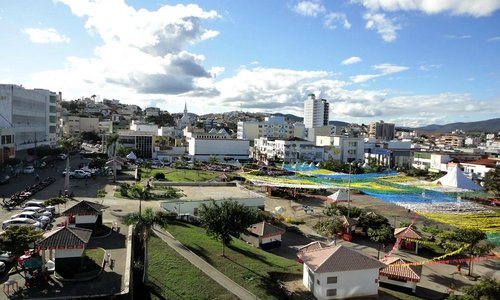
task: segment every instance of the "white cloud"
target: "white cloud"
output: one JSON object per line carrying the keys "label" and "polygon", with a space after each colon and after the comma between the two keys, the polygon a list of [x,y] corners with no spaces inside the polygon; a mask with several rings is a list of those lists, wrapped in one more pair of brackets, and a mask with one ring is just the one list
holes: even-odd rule
{"label": "white cloud", "polygon": [[368,12],[363,15],[363,18],[367,21],[365,26],[367,29],[376,30],[378,34],[380,34],[383,40],[387,42],[393,42],[397,37],[397,30],[400,30],[402,28],[400,26],[394,23],[394,21],[386,18],[385,14],[381,13]]}
{"label": "white cloud", "polygon": [[349,65],[359,63],[363,60],[361,58],[356,56],[351,56],[353,57],[350,57],[346,59],[341,62],[342,65]]}
{"label": "white cloud", "polygon": [[446,35],[445,38],[450,39],[460,40],[463,39],[467,39],[471,38],[471,35]]}
{"label": "white cloud", "polygon": [[300,1],[293,7],[293,11],[294,11],[299,14],[305,16],[315,17],[319,14],[323,13],[326,11],[324,6],[322,5],[320,1]]}
{"label": "white cloud", "polygon": [[26,28],[21,31],[25,34],[28,35],[31,41],[35,43],[69,43],[71,39],[58,33],[58,31],[54,28]]}
{"label": "white cloud", "polygon": [[338,24],[342,25],[344,29],[350,29],[351,25],[348,20],[345,14],[346,13],[342,13],[332,12],[333,13],[328,13],[325,17],[324,24],[326,28],[332,29],[332,30],[337,28],[337,24]]}
{"label": "white cloud", "polygon": [[429,71],[441,68],[443,66],[440,64],[423,64],[419,66],[419,70],[424,71]]}
{"label": "white cloud", "polygon": [[379,10],[394,12],[397,11],[420,11],[429,14],[449,13],[452,15],[467,15],[475,17],[483,17],[488,16],[500,8],[500,0],[355,0],[373,12]]}
{"label": "white cloud", "polygon": [[379,73],[375,74],[363,74],[352,76],[350,77],[351,81],[355,83],[359,83],[371,80],[380,77],[385,76],[391,74],[402,72],[408,70],[409,68],[405,66],[401,66],[390,64],[378,64],[380,65],[376,65],[372,66],[373,69],[379,71]]}
{"label": "white cloud", "polygon": [[[207,86],[204,82],[212,76],[203,66],[205,56],[193,54],[184,49],[189,46],[217,36],[219,32],[202,28],[201,22],[208,19],[214,19],[219,17],[216,11],[205,11],[196,5],[164,5],[154,11],[143,9],[137,10],[120,0],[95,1],[91,0],[74,1],[68,0],[57,0],[69,6],[74,15],[85,18],[85,27],[90,33],[98,35],[104,42],[95,49],[93,57],[69,57],[65,63],[66,69],[48,71],[33,75],[34,85],[54,86],[63,91],[69,86],[77,86],[81,89],[108,91],[113,91],[118,94],[129,94],[133,93],[144,94],[161,94],[172,95],[196,91],[201,94],[202,86]],[[94,90],[93,94],[103,94]],[[82,95],[71,95],[76,98]]]}
{"label": "white cloud", "polygon": [[500,41],[500,36],[494,36],[496,37],[489,38],[487,41],[489,42],[493,42]]}

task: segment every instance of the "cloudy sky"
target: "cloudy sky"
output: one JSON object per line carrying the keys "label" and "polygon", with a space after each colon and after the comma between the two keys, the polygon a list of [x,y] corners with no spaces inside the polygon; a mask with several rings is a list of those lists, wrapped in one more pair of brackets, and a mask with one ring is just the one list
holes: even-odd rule
{"label": "cloudy sky", "polygon": [[213,1],[35,0],[12,1],[0,0],[0,83],[15,83],[30,88],[43,88],[62,92],[65,100],[97,95],[98,99],[109,98],[143,106],[154,106],[180,113],[186,101],[189,111],[199,114],[237,110],[291,113],[302,116],[303,102],[311,92],[331,102],[330,119],[361,123],[380,120],[406,126],[417,126],[435,123],[441,124],[458,121],[474,121],[500,117],[500,0],[389,0],[311,1],[221,0]]}

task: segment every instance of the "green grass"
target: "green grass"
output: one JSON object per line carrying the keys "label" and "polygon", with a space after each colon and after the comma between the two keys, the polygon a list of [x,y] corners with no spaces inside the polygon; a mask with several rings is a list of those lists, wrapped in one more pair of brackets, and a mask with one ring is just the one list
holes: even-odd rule
{"label": "green grass", "polygon": [[389,295],[397,299],[404,300],[422,300],[425,298],[422,298],[397,291],[384,287],[379,287],[379,296],[382,295]]}
{"label": "green grass", "polygon": [[279,287],[279,281],[284,281],[298,279],[302,277],[302,265],[292,260],[286,259],[256,248],[238,239],[234,239],[231,243],[230,247],[226,248],[226,258],[222,257],[222,248],[221,243],[206,235],[205,229],[187,224],[175,223],[167,226],[167,230],[170,232],[182,243],[227,276],[262,299],[282,299],[287,297]]}
{"label": "green grass", "polygon": [[85,249],[83,255],[87,257],[98,265],[101,265],[103,261],[105,253],[106,252],[102,249],[98,248],[93,248],[91,249]]}
{"label": "green grass", "polygon": [[154,290],[151,294],[151,299],[239,299],[202,272],[174,250],[168,246],[159,237],[153,236],[149,240],[149,271],[148,278]]}
{"label": "green grass", "polygon": [[221,175],[215,172],[209,172],[196,170],[180,169],[167,168],[159,169],[146,169],[142,168],[141,170],[142,174],[142,178],[146,178],[153,177],[157,173],[165,173],[165,181],[178,182],[187,182],[208,181],[216,178]]}

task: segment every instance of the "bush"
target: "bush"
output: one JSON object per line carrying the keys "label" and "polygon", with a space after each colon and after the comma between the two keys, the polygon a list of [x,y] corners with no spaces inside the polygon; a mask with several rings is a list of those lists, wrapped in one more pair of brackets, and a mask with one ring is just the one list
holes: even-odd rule
{"label": "bush", "polygon": [[163,173],[156,173],[154,176],[155,179],[158,180],[165,180],[165,174]]}
{"label": "bush", "polygon": [[298,219],[291,219],[289,222],[290,224],[297,225],[305,224],[305,221]]}
{"label": "bush", "polygon": [[102,198],[106,196],[106,193],[104,188],[102,189],[98,189],[97,192],[97,197],[98,197]]}
{"label": "bush", "polygon": [[119,189],[120,195],[124,197],[128,197],[128,192],[130,188],[130,185],[126,183],[121,183],[119,187]]}

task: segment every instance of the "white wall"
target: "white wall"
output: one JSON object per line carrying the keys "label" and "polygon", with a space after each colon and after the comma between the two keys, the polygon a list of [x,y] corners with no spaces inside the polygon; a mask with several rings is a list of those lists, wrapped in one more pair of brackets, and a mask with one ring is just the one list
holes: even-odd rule
{"label": "white wall", "polygon": [[[374,269],[340,272],[315,274],[314,289],[313,295],[319,300],[326,299],[342,299],[352,297],[358,297],[369,296],[378,294],[378,288],[379,268]],[[337,289],[337,295],[335,296],[327,297],[327,289]],[[327,278],[337,276],[337,283],[331,284],[327,284]]]}
{"label": "white wall", "polygon": [[264,244],[276,241],[282,241],[281,235],[274,235],[276,236],[266,237],[261,239],[261,244]]}
{"label": "white wall", "polygon": [[200,139],[192,138],[189,142],[189,155],[194,156],[196,160],[208,160],[211,155],[215,155],[219,160],[225,157],[232,157],[235,159],[249,159],[249,140],[231,139]]}
{"label": "white wall", "polygon": [[380,282],[386,283],[394,285],[404,287],[413,289],[412,290],[412,292],[415,292],[416,290],[417,283],[412,281],[403,282],[389,279],[389,278],[383,275],[381,275],[380,278]]}
{"label": "white wall", "polygon": [[85,248],[81,248],[77,249],[56,249],[54,250],[55,254],[55,258],[65,258],[78,257],[82,256],[84,249]]}
{"label": "white wall", "polygon": [[83,216],[75,216],[75,222],[76,224],[80,224],[95,223],[97,219],[97,215],[87,215]]}
{"label": "white wall", "polygon": [[[195,208],[199,208],[202,203],[208,204],[213,200],[197,201],[184,201],[180,200],[164,202],[161,203],[161,207],[170,211],[176,212],[179,214],[189,214],[194,215]],[[264,197],[258,197],[260,198],[231,199],[248,207],[264,207]],[[217,202],[227,201],[230,199],[221,199],[219,200],[214,200]]]}

